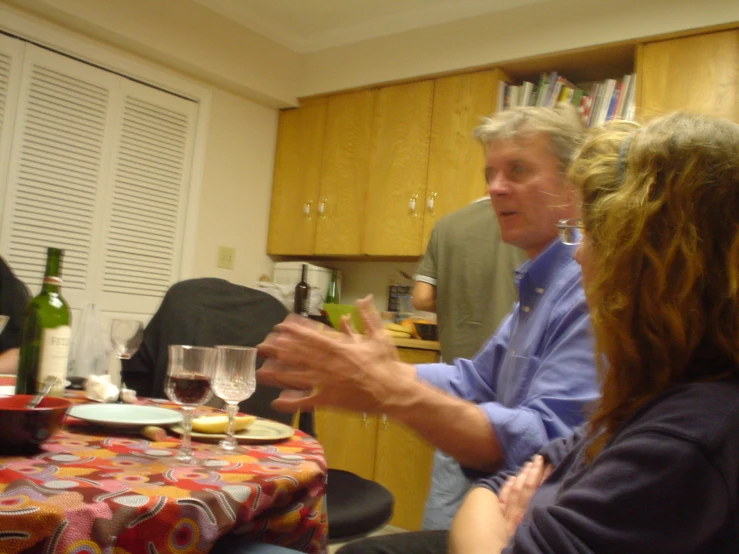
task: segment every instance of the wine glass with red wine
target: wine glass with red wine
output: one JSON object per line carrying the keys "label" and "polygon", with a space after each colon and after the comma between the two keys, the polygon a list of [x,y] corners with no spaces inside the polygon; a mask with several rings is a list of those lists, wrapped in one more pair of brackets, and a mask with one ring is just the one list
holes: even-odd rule
{"label": "wine glass with red wine", "polygon": [[194,463],[191,446],[191,437],[192,419],[194,408],[205,403],[212,396],[211,383],[215,362],[215,352],[213,348],[184,345],[169,345],[169,360],[165,385],[165,391],[168,398],[182,407],[183,415],[183,431],[180,452],[176,459],[185,463]]}

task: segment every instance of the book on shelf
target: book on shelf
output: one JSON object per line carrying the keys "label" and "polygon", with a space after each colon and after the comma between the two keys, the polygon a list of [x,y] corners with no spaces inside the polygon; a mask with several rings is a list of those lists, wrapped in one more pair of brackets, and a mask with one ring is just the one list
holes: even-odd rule
{"label": "book on shelf", "polygon": [[498,91],[498,110],[519,106],[538,106],[551,107],[562,101],[574,105],[586,126],[596,126],[614,118],[634,119],[634,96],[636,76],[632,74],[626,74],[619,80],[611,78],[582,87],[574,84],[555,71],[541,73],[537,85],[530,81],[525,81],[519,85],[509,84],[501,82]]}
{"label": "book on shelf", "polygon": [[496,112],[504,111],[505,107],[505,101],[506,89],[508,85],[505,81],[501,80],[498,83],[497,97],[496,102]]}

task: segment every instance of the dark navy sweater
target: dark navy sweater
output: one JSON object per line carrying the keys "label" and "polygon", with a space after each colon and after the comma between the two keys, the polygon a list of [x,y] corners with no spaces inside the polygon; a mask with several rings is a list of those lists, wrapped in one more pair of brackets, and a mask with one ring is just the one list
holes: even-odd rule
{"label": "dark navy sweater", "polygon": [[[554,441],[541,453],[558,466],[532,499],[524,519],[504,554],[699,554],[739,554],[739,380],[728,381],[686,384],[674,387],[645,406],[619,430],[600,454],[589,465],[583,462],[584,442],[580,431],[570,438]],[[479,483],[496,492],[506,475],[497,475]]]}

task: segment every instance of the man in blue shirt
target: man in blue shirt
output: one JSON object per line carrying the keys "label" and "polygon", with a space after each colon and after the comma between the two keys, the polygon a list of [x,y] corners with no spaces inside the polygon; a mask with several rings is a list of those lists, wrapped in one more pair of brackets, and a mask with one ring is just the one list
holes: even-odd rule
{"label": "man in blue shirt", "polygon": [[[577,198],[566,178],[566,170],[584,134],[576,114],[568,107],[558,108],[526,107],[501,112],[484,122],[475,132],[485,149],[488,190],[500,227],[502,240],[523,249],[529,259],[516,273],[519,300],[491,339],[472,360],[457,359],[453,365],[429,364],[416,367],[399,362],[367,299],[358,302],[368,329],[367,337],[331,337],[294,317],[277,326],[259,350],[268,360],[258,374],[260,382],[311,392],[284,394],[273,406],[292,411],[324,405],[388,415],[406,424],[438,448],[456,458],[465,467],[489,473],[519,466],[551,439],[567,435],[584,420],[584,409],[597,398],[592,339],[578,265],[573,258],[574,248],[557,241],[557,221],[577,216]],[[359,549],[345,552],[373,551],[363,540]]]}

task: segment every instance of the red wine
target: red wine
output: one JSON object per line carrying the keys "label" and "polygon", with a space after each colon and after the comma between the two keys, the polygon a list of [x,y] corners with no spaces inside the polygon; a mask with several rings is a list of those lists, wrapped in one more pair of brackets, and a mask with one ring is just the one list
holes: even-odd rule
{"label": "red wine", "polygon": [[198,405],[203,403],[211,393],[210,380],[207,376],[199,374],[181,374],[176,376],[167,376],[166,383],[166,388],[167,396],[175,402],[185,405]]}

